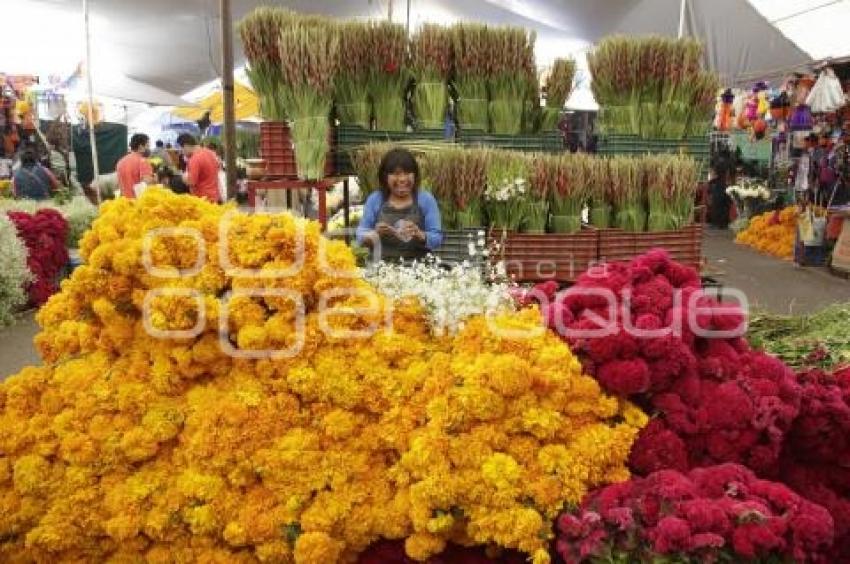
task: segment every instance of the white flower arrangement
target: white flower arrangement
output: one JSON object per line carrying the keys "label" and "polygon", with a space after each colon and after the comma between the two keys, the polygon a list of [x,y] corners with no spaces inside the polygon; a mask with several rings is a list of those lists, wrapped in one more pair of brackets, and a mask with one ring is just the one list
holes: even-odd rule
{"label": "white flower arrangement", "polygon": [[[366,278],[379,291],[395,300],[411,297],[417,297],[427,312],[432,331],[438,335],[453,334],[462,329],[467,318],[477,315],[489,315],[513,309],[514,305],[510,292],[512,284],[500,281],[488,282],[482,271],[466,262],[446,268],[437,259],[421,263],[415,262],[409,265],[388,264],[382,263],[367,271]],[[504,266],[495,265],[492,274],[504,273]]]}
{"label": "white flower arrangement", "polygon": [[752,181],[748,181],[744,180],[740,185],[734,185],[727,187],[726,191],[727,195],[740,200],[747,199],[769,200],[771,194],[770,190],[763,184]]}
{"label": "white flower arrangement", "polygon": [[518,177],[512,180],[508,179],[496,185],[488,185],[484,194],[485,200],[493,202],[508,202],[512,200],[522,198],[528,191],[527,182],[525,178]]}
{"label": "white flower arrangement", "polygon": [[14,320],[13,314],[17,309],[26,304],[27,298],[25,287],[28,282],[32,281],[33,277],[27,266],[27,249],[18,236],[16,227],[8,218],[5,212],[0,212],[0,326],[7,325]]}

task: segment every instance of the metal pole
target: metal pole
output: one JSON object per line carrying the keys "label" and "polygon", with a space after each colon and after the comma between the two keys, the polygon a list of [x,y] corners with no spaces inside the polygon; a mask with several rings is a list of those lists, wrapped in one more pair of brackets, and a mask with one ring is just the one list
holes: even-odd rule
{"label": "metal pole", "polygon": [[684,35],[685,22],[686,8],[686,4],[687,0],[681,0],[679,25],[678,36],[681,39]]}
{"label": "metal pole", "polygon": [[230,0],[220,0],[222,51],[222,94],[224,98],[224,145],[226,176],[226,198],[230,200],[236,197],[236,150],[234,92],[233,56],[231,6]]}
{"label": "metal pole", "polygon": [[83,7],[86,49],[86,54],[85,65],[87,81],[88,112],[88,117],[89,137],[91,150],[93,170],[93,182],[95,193],[95,198],[98,206],[101,201],[101,195],[98,183],[99,173],[99,166],[96,141],[94,117],[94,106],[91,55],[89,6],[88,0],[83,0]]}
{"label": "metal pole", "polygon": [[406,5],[407,10],[406,11],[406,34],[409,38],[410,36],[410,24],[411,4],[411,0],[407,0]]}
{"label": "metal pole", "polygon": [[393,0],[388,0],[388,21],[392,23],[393,15]]}

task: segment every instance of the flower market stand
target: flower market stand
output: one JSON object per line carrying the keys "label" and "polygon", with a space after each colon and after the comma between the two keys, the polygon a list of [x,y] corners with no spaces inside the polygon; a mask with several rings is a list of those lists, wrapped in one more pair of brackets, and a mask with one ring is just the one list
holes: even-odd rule
{"label": "flower market stand", "polygon": [[573,282],[597,260],[598,252],[599,230],[588,228],[573,234],[542,234],[520,233],[498,230],[491,230],[488,237],[492,258],[497,261],[503,261],[508,275],[518,282],[534,282],[552,280],[563,282]]}
{"label": "flower market stand", "polygon": [[286,190],[287,207],[291,209],[292,203],[291,197],[294,190],[311,189],[317,190],[319,197],[318,219],[322,226],[323,231],[327,229],[327,191],[343,179],[331,177],[318,180],[279,179],[273,180],[251,181],[246,182],[248,194],[248,203],[250,207],[256,208],[257,190]]}

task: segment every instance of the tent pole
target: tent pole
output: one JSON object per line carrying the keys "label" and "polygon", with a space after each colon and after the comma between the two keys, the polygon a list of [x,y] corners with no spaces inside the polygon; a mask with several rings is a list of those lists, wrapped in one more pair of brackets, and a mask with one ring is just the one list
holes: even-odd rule
{"label": "tent pole", "polygon": [[236,164],[236,158],[234,92],[233,54],[231,12],[230,0],[221,0],[220,5],[222,45],[222,92],[224,104],[224,144],[226,179],[226,199],[230,200],[236,197],[236,181],[237,177]]}
{"label": "tent pole", "polygon": [[92,158],[93,172],[93,182],[96,204],[100,206],[101,200],[100,188],[98,183],[99,177],[99,165],[97,152],[94,117],[94,109],[93,86],[91,66],[90,22],[89,4],[89,0],[83,0],[84,27],[85,31],[86,53],[85,65],[87,81],[88,112],[88,119],[89,135]]}
{"label": "tent pole", "polygon": [[678,38],[681,39],[684,35],[684,31],[686,10],[686,6],[687,0],[681,0],[680,9],[680,13],[678,34]]}

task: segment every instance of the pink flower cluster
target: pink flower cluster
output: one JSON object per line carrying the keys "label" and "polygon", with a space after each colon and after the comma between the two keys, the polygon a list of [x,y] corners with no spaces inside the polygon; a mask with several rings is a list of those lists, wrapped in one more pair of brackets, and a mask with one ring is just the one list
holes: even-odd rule
{"label": "pink flower cluster", "polygon": [[831,513],[835,526],[835,544],[832,556],[834,562],[850,561],[850,366],[830,373],[818,369],[798,374],[802,390],[802,398],[800,414],[794,422],[784,446],[780,467],[782,481],[810,500],[823,506]]}
{"label": "pink flower cluster", "polygon": [[[651,414],[659,416],[641,433],[630,460],[634,471],[643,474],[662,469],[686,470],[698,466],[729,462],[740,463],[760,473],[770,473],[778,462],[784,438],[799,410],[800,390],[791,371],[775,358],[753,350],[735,330],[744,328],[745,315],[738,309],[704,294],[697,271],[672,261],[667,253],[656,249],[628,263],[617,263],[589,270],[569,290],[556,294],[551,286],[538,286],[520,299],[541,301],[542,313],[548,326],[561,334],[583,361],[584,368],[609,392],[631,399]],[[728,337],[712,337],[717,332],[728,332]],[[602,337],[589,332],[606,329]]]}
{"label": "pink flower cluster", "polygon": [[671,470],[655,472],[646,477],[608,486],[588,496],[580,509],[562,514],[557,521],[556,550],[567,564],[576,564],[605,558],[615,562],[657,562],[672,558],[676,561],[721,562],[767,559],[783,561],[826,563],[833,532],[832,519],[825,509],[800,497],[782,484],[758,479],[752,471],[739,465],[725,464],[693,470],[685,474]]}
{"label": "pink flower cluster", "polygon": [[65,244],[69,227],[66,221],[58,211],[48,208],[39,210],[33,215],[17,211],[8,212],[8,216],[15,225],[20,238],[26,245],[28,252],[27,264],[34,277],[34,281],[29,285],[28,290],[31,305],[41,306],[49,297],[58,291],[59,278],[63,268],[68,264],[69,258]]}

